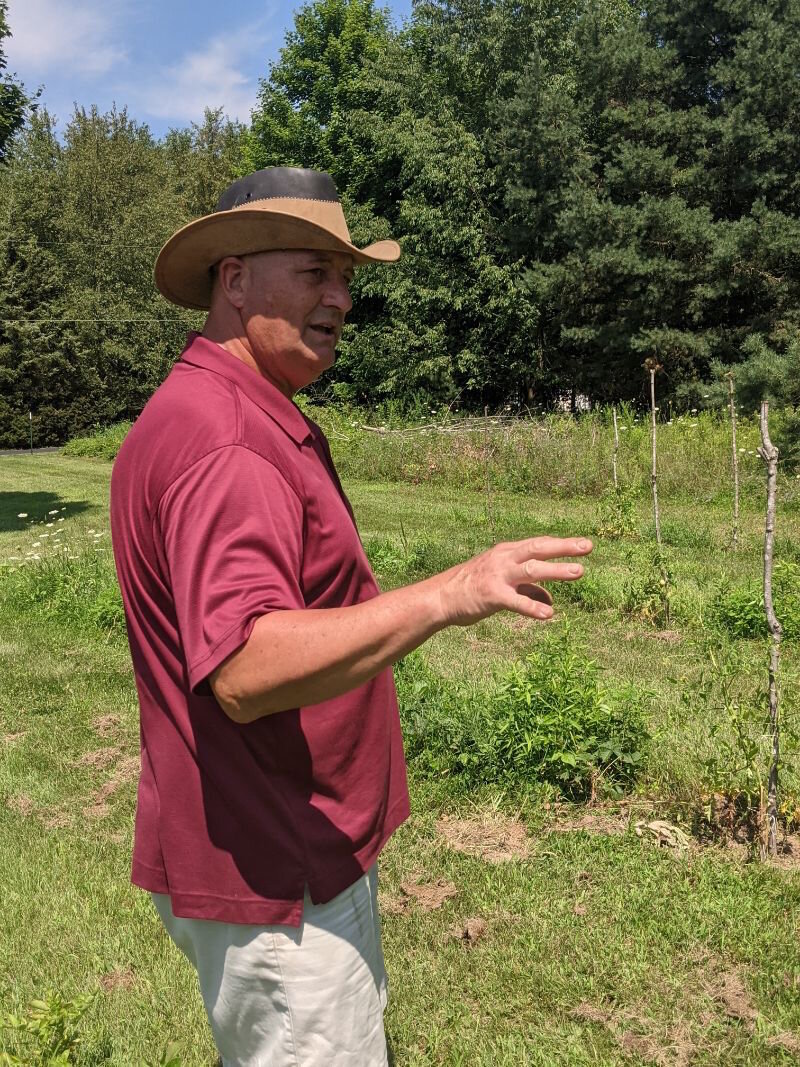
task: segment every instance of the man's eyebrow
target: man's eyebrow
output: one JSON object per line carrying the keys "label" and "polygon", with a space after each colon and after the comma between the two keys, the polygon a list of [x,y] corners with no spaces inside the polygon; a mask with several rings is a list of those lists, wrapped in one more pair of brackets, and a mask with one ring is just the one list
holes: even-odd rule
{"label": "man's eyebrow", "polygon": [[[309,261],[313,263],[324,263],[329,265],[334,262],[331,256],[323,252],[309,252]],[[355,265],[352,261],[352,257],[350,257],[350,262],[342,269],[354,271]]]}

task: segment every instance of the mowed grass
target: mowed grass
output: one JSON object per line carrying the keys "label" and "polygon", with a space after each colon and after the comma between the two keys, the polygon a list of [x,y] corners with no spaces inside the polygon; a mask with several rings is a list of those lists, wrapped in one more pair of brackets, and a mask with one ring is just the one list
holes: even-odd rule
{"label": "mowed grass", "polygon": [[[762,521],[757,498],[744,502],[742,552],[729,553],[729,512],[724,500],[666,499],[663,506],[676,586],[672,631],[666,640],[648,621],[620,609],[626,583],[647,565],[652,521],[646,497],[637,501],[637,537],[599,542],[589,568],[595,599],[556,589],[559,616],[612,680],[633,681],[648,693],[653,742],[637,794],[594,810],[561,806],[541,790],[459,789],[457,782],[411,776],[413,816],[388,845],[381,864],[385,948],[391,987],[387,1026],[395,1064],[666,1064],[793,1064],[800,1046],[800,876],[794,870],[743,862],[740,849],[658,847],[655,834],[635,824],[663,816],[676,823],[697,801],[716,708],[697,696],[713,635],[705,623],[723,576],[758,580]],[[68,997],[96,989],[97,997],[82,1026],[85,1042],[78,1063],[126,1065],[157,1061],[168,1042],[178,1042],[182,1064],[213,1065],[215,1056],[192,970],[167,940],[147,897],[128,882],[138,744],[136,696],[124,641],[110,632],[75,626],[45,607],[22,612],[0,588],[0,860],[3,872],[0,1004],[8,1012],[52,987]],[[495,492],[491,495],[447,487],[350,481],[347,485],[366,545],[385,560],[419,557],[424,567],[445,566],[500,539],[540,533],[591,534],[598,524],[597,500]],[[47,455],[4,459],[0,501],[0,561],[39,554],[33,568],[55,557],[93,553],[110,568],[107,510],[110,463]],[[485,683],[499,666],[531,651],[552,628],[499,615],[475,628],[446,630],[425,647],[426,662],[446,682]],[[783,654],[787,743],[784,779],[791,790],[796,779],[796,644],[787,641]],[[738,641],[743,691],[765,671],[763,642]],[[443,817],[460,818],[481,833],[472,854],[453,848]],[[793,559],[800,523],[792,510],[779,514],[778,531],[784,558]],[[520,845],[520,827],[527,833],[527,847],[509,848],[507,862],[490,862],[479,850],[507,838]],[[437,883],[443,902],[432,911],[416,899],[419,884],[435,899]],[[470,920],[481,920],[474,939],[459,936]],[[384,585],[401,580],[387,562]]]}

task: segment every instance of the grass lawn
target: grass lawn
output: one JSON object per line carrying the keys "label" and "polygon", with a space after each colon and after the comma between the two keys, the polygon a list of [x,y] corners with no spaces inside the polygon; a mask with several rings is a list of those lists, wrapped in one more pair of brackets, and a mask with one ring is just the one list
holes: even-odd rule
{"label": "grass lawn", "polygon": [[[671,628],[666,637],[639,615],[619,610],[627,581],[646,570],[651,520],[645,498],[636,504],[640,539],[598,540],[585,600],[558,590],[559,616],[613,682],[633,682],[647,693],[653,740],[637,793],[592,808],[562,804],[544,791],[485,787],[474,791],[412,772],[412,817],[385,849],[381,869],[385,948],[391,988],[386,1027],[396,1065],[725,1065],[790,1064],[800,1056],[800,875],[787,856],[781,866],[743,862],[743,848],[701,846],[687,836],[713,742],[718,693],[704,684],[714,639],[707,623],[720,582],[758,580],[761,516],[754,504],[743,511],[743,551],[727,552],[729,513],[724,503],[668,499],[662,502],[676,588]],[[157,1063],[168,1042],[178,1043],[181,1065],[214,1065],[215,1058],[193,973],[163,932],[147,897],[128,882],[138,745],[136,697],[124,639],[72,623],[55,607],[20,612],[0,586],[0,862],[4,874],[0,952],[0,1011],[15,1011],[50,988],[68,997],[96,990],[96,998],[81,1025],[80,1065]],[[597,502],[494,492],[489,513],[482,493],[392,483],[351,482],[348,487],[366,545],[385,564],[384,585],[397,581],[411,555],[443,566],[496,540],[540,532],[583,533],[597,526]],[[107,504],[110,463],[52,454],[1,459],[0,562],[15,557],[92,554],[110,568]],[[500,615],[474,628],[446,630],[427,645],[425,659],[441,679],[486,681],[499,664],[526,654],[552,629]],[[787,794],[796,790],[797,643],[785,643],[783,658]],[[746,693],[764,674],[764,645],[756,640],[732,643],[737,669],[733,692]],[[781,558],[796,562],[800,521],[795,508],[777,520]],[[0,1031],[0,1050],[20,1052],[14,1034]],[[668,819],[671,845],[648,825]]]}

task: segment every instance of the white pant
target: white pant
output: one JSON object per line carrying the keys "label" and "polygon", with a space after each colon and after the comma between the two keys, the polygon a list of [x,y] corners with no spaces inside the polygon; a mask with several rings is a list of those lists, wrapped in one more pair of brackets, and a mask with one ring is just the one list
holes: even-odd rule
{"label": "white pant", "polygon": [[368,873],[327,904],[313,905],[306,891],[302,921],[300,927],[247,925],[174,917],[168,895],[150,894],[173,941],[195,966],[210,1024],[224,1067],[383,1067],[388,1063],[383,1021],[387,993],[377,900],[377,868],[374,864]]}

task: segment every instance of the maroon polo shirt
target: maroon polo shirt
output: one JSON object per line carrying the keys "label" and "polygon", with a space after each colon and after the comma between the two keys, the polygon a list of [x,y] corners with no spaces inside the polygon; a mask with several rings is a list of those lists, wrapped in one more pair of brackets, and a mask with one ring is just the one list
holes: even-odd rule
{"label": "maroon polo shirt", "polygon": [[275,610],[344,607],[368,600],[379,593],[322,431],[271,384],[216,344],[192,334],[181,358],[135,422],[115,461],[111,486],[111,525],[116,565],[123,597],[141,714],[141,774],[138,791],[132,881],[146,890],[169,894],[177,916],[256,924],[300,924],[305,884],[314,902],[326,902],[350,885],[373,863],[390,834],[408,816],[409,806],[396,697],[390,668],[350,693],[314,705],[271,715],[245,725],[234,723],[217,704],[207,680],[210,673],[247,640],[257,618]]}

